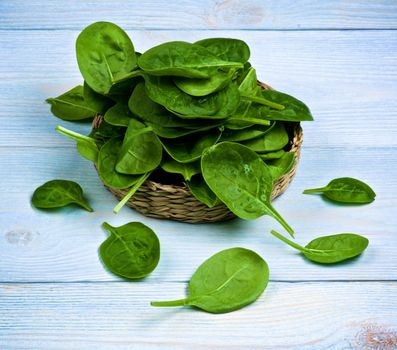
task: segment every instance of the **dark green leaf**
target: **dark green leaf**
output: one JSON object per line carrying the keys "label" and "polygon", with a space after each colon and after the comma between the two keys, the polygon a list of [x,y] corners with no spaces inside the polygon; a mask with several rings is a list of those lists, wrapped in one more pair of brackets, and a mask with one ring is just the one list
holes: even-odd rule
{"label": "dark green leaf", "polygon": [[268,152],[279,150],[286,146],[289,141],[289,137],[287,131],[282,123],[276,123],[276,125],[268,132],[263,135],[253,139],[246,141],[242,142],[242,144],[248,147],[254,151],[259,153]]}
{"label": "dark green leaf", "polygon": [[129,122],[132,117],[133,117],[129,109],[127,104],[122,102],[118,102],[107,110],[104,116],[104,120],[109,124],[116,126],[119,126],[128,127]]}
{"label": "dark green leaf", "polygon": [[199,159],[206,148],[215,144],[219,139],[222,133],[217,129],[212,129],[204,133],[194,134],[195,135],[170,140],[166,139],[160,140],[164,148],[169,155],[178,162],[183,163],[188,163]]}
{"label": "dark green leaf", "polygon": [[339,178],[332,180],[326,187],[305,190],[303,194],[321,193],[327,198],[336,202],[358,204],[366,203],[370,203],[374,201],[376,195],[370,186],[363,182],[359,180],[352,178],[347,177],[343,178]]}
{"label": "dark green leaf", "polygon": [[337,263],[354,257],[362,253],[368,247],[368,239],[359,235],[350,233],[346,233],[319,237],[313,240],[304,247],[301,246],[281,235],[274,230],[270,232],[278,238],[289,245],[302,252],[306,258],[318,263],[327,264]]}
{"label": "dark green leaf", "polygon": [[99,249],[100,258],[107,269],[114,274],[131,279],[143,278],[152,272],[158,264],[160,256],[160,243],[158,238],[154,232],[147,226],[139,222],[131,222],[119,227],[114,227],[105,222],[101,225],[111,234],[101,245]]}
{"label": "dark green leaf", "polygon": [[272,159],[266,160],[266,164],[269,166],[274,182],[278,180],[280,177],[289,172],[292,168],[295,162],[295,153],[291,152],[285,152],[280,158],[276,159]]}
{"label": "dark green leaf", "polygon": [[85,103],[92,109],[96,111],[96,114],[104,114],[109,107],[114,104],[114,102],[108,98],[96,92],[85,82],[84,83],[83,92]]}
{"label": "dark green leaf", "polygon": [[136,58],[133,45],[129,37],[121,28],[110,22],[96,22],[85,28],[79,35],[76,42],[76,52],[79,68],[81,73],[88,85],[98,93],[106,95],[117,81],[136,68]]}
{"label": "dark green leaf", "polygon": [[93,118],[96,114],[95,110],[89,106],[87,104],[84,98],[83,91],[83,86],[79,85],[74,88],[63,94],[55,98],[49,98],[45,101],[51,105],[51,112],[57,117],[63,120],[73,121],[80,120],[84,120],[89,118]]}
{"label": "dark green leaf", "polygon": [[270,197],[271,197],[273,182],[272,172],[256,153],[244,146],[237,143],[226,142],[222,142],[214,146],[208,148],[204,151],[201,162],[202,171],[205,181],[211,189],[217,196],[234,214],[243,219],[255,219],[265,214],[271,216],[281,223],[288,232],[293,235],[292,229],[272,206]]}
{"label": "dark green leaf", "polygon": [[101,148],[99,152],[98,159],[98,172],[101,179],[105,185],[115,188],[122,189],[130,187],[134,184],[139,180],[140,176],[136,175],[128,175],[119,173],[115,170],[122,144],[122,140],[115,138],[106,142]]}
{"label": "dark green leaf", "polygon": [[64,180],[51,180],[42,185],[35,190],[32,197],[32,204],[37,208],[56,208],[63,207],[72,203],[76,204],[80,206],[88,211],[92,212],[93,210],[88,204],[83,195],[83,191],[81,187],[76,183],[72,181]]}
{"label": "dark green leaf", "polygon": [[205,47],[209,51],[216,56],[221,59],[227,61],[246,63],[250,56],[250,50],[247,44],[243,41],[238,39],[226,38],[208,38],[196,42],[195,44]]}
{"label": "dark green leaf", "polygon": [[[204,180],[201,174],[196,174],[198,175],[193,176],[191,180],[186,182],[190,191],[196,199],[206,205],[210,208],[212,208],[217,205],[222,203],[212,190],[209,187]],[[201,173],[201,168],[200,171]]]}
{"label": "dark green leaf", "polygon": [[161,76],[178,76],[192,78],[208,78],[214,67],[237,68],[242,67],[242,64],[238,62],[223,61],[202,46],[180,41],[169,42],[153,47],[144,53],[139,57],[138,62],[139,67],[146,72],[152,75]]}
{"label": "dark green leaf", "polygon": [[201,173],[200,161],[188,163],[181,163],[176,161],[172,159],[168,159],[168,160],[162,162],[161,167],[163,170],[169,173],[173,173],[180,174],[182,175],[185,181],[186,181],[190,180],[193,175]]}
{"label": "dark green leaf", "polygon": [[194,97],[183,92],[175,85],[170,77],[156,77],[145,75],[145,82],[146,90],[150,99],[163,106],[173,113],[182,118],[186,118],[195,119],[199,118],[210,119],[222,119],[227,117],[232,114],[237,107],[239,102],[239,94],[237,88],[234,84],[230,84],[224,89],[204,97]]}
{"label": "dark green leaf", "polygon": [[116,171],[125,174],[132,174],[130,175],[143,174],[152,171],[160,164],[162,156],[162,146],[156,134],[148,127],[146,127],[141,123],[133,119],[131,119],[123,141],[116,167]]}
{"label": "dark green leaf", "polygon": [[230,248],[222,251],[214,255],[201,264],[192,277],[189,283],[188,296],[186,299],[158,302],[152,302],[151,305],[160,307],[175,306],[183,306],[187,305],[194,306],[211,313],[224,313],[237,310],[252,303],[262,294],[266,287],[269,279],[269,271],[267,263],[256,253],[250,250],[243,248]]}
{"label": "dark green leaf", "polygon": [[82,156],[87,159],[95,163],[97,162],[98,154],[99,150],[95,139],[75,132],[67,129],[61,126],[57,126],[56,129],[58,132],[76,141],[77,149]]}

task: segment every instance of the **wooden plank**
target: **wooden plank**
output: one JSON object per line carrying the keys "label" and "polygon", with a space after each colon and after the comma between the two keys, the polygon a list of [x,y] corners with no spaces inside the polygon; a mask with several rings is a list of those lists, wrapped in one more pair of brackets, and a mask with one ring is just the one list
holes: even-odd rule
{"label": "wooden plank", "polygon": [[[397,103],[395,98],[397,91],[397,31],[333,32],[285,32],[235,31],[229,32],[187,31],[150,32],[130,31],[131,35],[138,49],[142,51],[158,43],[170,40],[185,40],[192,41],[209,36],[228,36],[242,38],[248,42],[252,51],[252,63],[257,68],[260,79],[305,101],[311,108],[315,119],[315,123],[305,123],[305,146],[317,148],[326,144],[330,147],[397,146],[397,130],[394,126],[397,113]],[[0,35],[0,73],[2,77],[0,84],[0,146],[54,147],[71,145],[70,141],[54,132],[55,125],[61,124],[79,131],[87,131],[89,126],[67,123],[50,116],[49,106],[43,103],[46,97],[55,96],[80,83],[81,79],[75,60],[74,43],[78,32],[35,31],[31,33],[2,31]]]}
{"label": "wooden plank", "polygon": [[397,345],[397,298],[397,283],[270,283],[267,289],[257,302],[235,313],[215,315],[193,310],[188,307],[163,309],[150,307],[149,301],[183,297],[186,285],[182,283],[158,283],[150,285],[144,282],[120,283],[73,284],[0,284],[0,346],[2,350],[19,349],[144,349],[266,349],[394,349]]}
{"label": "wooden plank", "polygon": [[373,1],[369,0],[353,1],[326,1],[304,0],[293,2],[286,0],[272,1],[250,0],[241,2],[237,0],[225,0],[219,1],[213,0],[193,1],[183,0],[177,1],[155,0],[138,2],[132,1],[115,0],[108,2],[88,0],[83,2],[76,0],[66,2],[37,0],[30,1],[18,0],[11,0],[0,2],[0,29],[49,29],[53,30],[66,29],[80,29],[89,24],[96,21],[112,21],[127,29],[186,29],[283,29],[293,30],[312,29],[367,29],[371,28],[382,29],[397,28],[397,5],[395,1]]}
{"label": "wooden plank", "polygon": [[[369,238],[370,246],[363,256],[351,262],[331,267],[312,264],[303,259],[298,253],[272,237],[268,231],[281,227],[268,216],[252,221],[237,220],[225,223],[193,225],[147,218],[126,207],[116,216],[111,211],[117,201],[101,184],[90,162],[83,160],[72,149],[49,149],[1,148],[0,157],[4,166],[0,166],[0,178],[7,180],[0,183],[0,190],[4,199],[0,204],[0,281],[22,282],[33,281],[114,281],[119,279],[106,272],[98,259],[97,248],[107,235],[100,227],[105,220],[117,226],[132,221],[142,221],[151,227],[159,235],[162,246],[161,262],[153,274],[147,279],[148,283],[162,279],[169,281],[186,281],[203,260],[220,250],[235,246],[242,246],[255,250],[267,260],[271,268],[273,280],[297,281],[304,280],[395,280],[397,276],[397,264],[395,253],[397,248],[396,217],[397,202],[396,198],[397,180],[396,148],[370,149],[304,149],[297,175],[287,192],[275,201],[275,207],[296,230],[296,240],[304,244],[317,236],[345,232],[356,232]],[[51,213],[34,209],[30,205],[30,195],[39,184],[54,178],[73,179],[82,185],[95,212],[91,213],[75,208],[66,208]],[[377,193],[376,201],[370,205],[345,207],[332,204],[316,196],[301,195],[304,189],[326,184],[330,179],[343,176],[353,176],[368,182]]]}

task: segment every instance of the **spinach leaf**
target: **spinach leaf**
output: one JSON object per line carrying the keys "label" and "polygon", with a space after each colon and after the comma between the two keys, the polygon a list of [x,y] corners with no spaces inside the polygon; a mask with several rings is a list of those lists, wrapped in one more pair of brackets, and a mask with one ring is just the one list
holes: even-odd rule
{"label": "spinach leaf", "polygon": [[214,71],[209,78],[202,79],[196,78],[175,77],[173,80],[177,87],[184,92],[190,95],[195,96],[205,96],[222,89],[231,82],[236,73],[236,69],[235,68],[224,71],[220,69],[214,69]]}
{"label": "spinach leaf", "polygon": [[81,187],[76,182],[65,180],[51,180],[38,187],[34,192],[31,200],[33,205],[37,208],[57,208],[66,206],[73,203],[78,205],[90,212],[94,211],[88,204],[83,195],[83,191]]}
{"label": "spinach leaf", "polygon": [[223,131],[221,138],[221,141],[230,141],[239,142],[249,140],[263,135],[267,133],[274,127],[275,123],[274,123],[270,125],[254,125],[250,127],[244,129],[236,130],[227,129]]}
{"label": "spinach leaf", "polygon": [[226,38],[208,38],[195,42],[195,44],[204,47],[213,54],[222,60],[236,62],[246,63],[250,56],[250,50],[247,44],[243,41],[238,39]]}
{"label": "spinach leaf", "polygon": [[99,249],[99,254],[102,261],[106,268],[111,272],[115,274],[126,278],[133,279],[143,278],[152,272],[158,264],[160,257],[160,243],[158,237],[149,227],[139,222],[131,222],[119,227],[114,227],[105,222],[101,225],[111,234],[101,245]]}
{"label": "spinach leaf", "polygon": [[[216,124],[208,124],[210,125],[202,124],[204,125],[196,128],[197,129],[184,128],[180,128],[162,127],[161,125],[152,123],[146,122],[146,125],[151,128],[154,133],[158,136],[167,139],[173,139],[189,135],[212,129],[218,125]],[[223,123],[219,123],[220,126]]]}
{"label": "spinach leaf", "polygon": [[104,119],[107,123],[115,126],[119,126],[128,127],[129,122],[130,120],[133,116],[130,111],[127,104],[126,104],[122,102],[118,102],[113,106],[108,109],[104,115]]}
{"label": "spinach leaf", "polygon": [[96,22],[85,28],[79,35],[76,42],[76,54],[79,68],[84,79],[92,89],[101,94],[106,95],[115,83],[136,68],[137,59],[136,58],[133,45],[129,37],[121,28],[110,22]]}
{"label": "spinach leaf", "polygon": [[92,118],[97,114],[96,110],[90,107],[86,102],[84,98],[83,90],[83,86],[79,85],[56,98],[49,98],[45,101],[51,105],[51,110],[52,114],[61,119],[70,121],[83,120],[87,119]]}
{"label": "spinach leaf", "polygon": [[152,171],[161,163],[162,153],[162,146],[156,134],[148,127],[138,121],[131,119],[128,126],[119,155],[116,167],[116,171],[125,174],[129,174],[133,175],[138,174],[143,174]]}
{"label": "spinach leaf", "polygon": [[281,123],[277,123],[270,131],[259,137],[246,141],[242,142],[242,144],[248,147],[254,151],[260,153],[267,152],[276,151],[281,149],[287,145],[289,141],[289,137],[287,132],[284,126],[285,125]]}
{"label": "spinach leaf", "polygon": [[122,146],[122,139],[114,138],[107,141],[101,148],[99,152],[98,159],[98,172],[101,179],[105,185],[115,188],[122,189],[127,188],[135,184],[141,177],[137,175],[129,175],[118,173],[116,170],[116,166],[120,150]]}
{"label": "spinach leaf", "polygon": [[262,294],[266,287],[269,279],[269,271],[267,263],[256,253],[251,250],[237,247],[221,251],[211,257],[201,264],[192,277],[189,283],[188,298],[171,301],[151,302],[152,306],[162,307],[175,306],[183,306],[187,305],[194,306],[211,313],[224,313],[237,310],[252,303]]}
{"label": "spinach leaf", "polygon": [[[209,187],[204,180],[201,174],[196,174],[191,179],[187,179],[187,184],[190,191],[196,199],[206,205],[210,208],[212,208],[217,205],[222,203],[212,190]],[[201,168],[200,171],[201,173]]]}
{"label": "spinach leaf", "polygon": [[278,180],[280,177],[289,172],[292,168],[295,162],[295,153],[291,152],[285,152],[280,158],[276,159],[270,159],[265,162],[269,166],[274,182]]}
{"label": "spinach leaf", "polygon": [[92,138],[75,132],[67,129],[61,126],[57,126],[56,131],[76,141],[77,149],[80,154],[85,158],[96,163],[97,161],[99,149],[97,145],[96,140]]}
{"label": "spinach leaf", "polygon": [[244,66],[240,63],[221,60],[202,46],[180,41],[169,42],[153,47],[142,54],[138,60],[138,64],[141,69],[147,73],[158,76],[178,76],[190,78],[209,78],[213,67],[238,68]]}
{"label": "spinach leaf", "polygon": [[83,94],[86,105],[87,105],[92,109],[96,111],[96,113],[103,114],[106,112],[106,111],[114,102],[110,99],[96,92],[85,82],[84,83],[83,90]]}
{"label": "spinach leaf", "polygon": [[273,179],[271,170],[261,159],[258,155],[247,147],[237,143],[226,142],[222,142],[214,146],[207,148],[203,153],[201,161],[202,173],[206,182],[211,189],[218,197],[234,214],[243,219],[255,219],[265,214],[274,217],[292,236],[294,232],[277,211],[272,207],[270,199],[273,185]]}
{"label": "spinach leaf", "polygon": [[172,159],[169,159],[162,162],[161,167],[163,170],[169,173],[173,173],[180,174],[183,176],[184,180],[189,181],[192,177],[193,175],[201,173],[201,169],[200,162],[182,163],[176,161]]}
{"label": "spinach leaf", "polygon": [[362,253],[368,247],[368,239],[359,235],[350,233],[346,233],[319,237],[311,241],[304,247],[301,246],[272,230],[271,233],[278,238],[292,247],[302,252],[306,258],[317,263],[328,264],[337,263],[354,257]]}
{"label": "spinach leaf", "polygon": [[185,120],[178,117],[173,114],[161,105],[155,102],[150,99],[146,92],[145,84],[142,82],[137,85],[132,94],[128,102],[129,109],[142,120],[149,123],[156,124],[160,127],[182,127],[190,125],[198,127],[202,124],[191,120]]}
{"label": "spinach leaf", "polygon": [[327,198],[333,201],[343,203],[359,204],[370,203],[374,201],[376,195],[370,186],[363,182],[353,178],[345,177],[343,178],[338,178],[331,181],[327,186],[320,188],[308,189],[303,192],[304,194],[321,193]]}
{"label": "spinach leaf", "polygon": [[97,143],[103,143],[109,140],[107,139],[120,137],[124,135],[126,131],[126,127],[116,126],[108,123],[104,120],[102,120],[98,127],[92,130],[89,136],[97,141]]}
{"label": "spinach leaf", "polygon": [[221,135],[221,131],[218,129],[212,129],[207,132],[172,140],[162,139],[161,142],[164,148],[169,155],[178,162],[183,163],[188,163],[196,160],[200,158],[203,152],[206,148],[215,144],[219,139]]}
{"label": "spinach leaf", "polygon": [[292,122],[307,121],[312,121],[313,119],[312,115],[308,107],[304,103],[297,99],[291,96],[281,92],[274,90],[268,90],[262,89],[261,93],[262,97],[269,101],[279,104],[284,106],[285,108],[281,110],[276,110],[271,108],[267,106],[261,106],[259,110],[255,111],[256,115],[260,115],[267,119],[271,120],[288,121]]}
{"label": "spinach leaf", "polygon": [[239,95],[237,87],[233,84],[229,84],[226,88],[205,97],[197,97],[189,95],[181,91],[174,83],[170,77],[158,77],[145,75],[145,84],[146,90],[150,99],[157,103],[162,105],[168,110],[182,118],[197,119],[197,118],[212,119],[222,119],[227,117],[232,114],[237,107],[239,102]]}
{"label": "spinach leaf", "polygon": [[262,159],[266,161],[269,160],[278,159],[282,157],[286,152],[282,149],[281,150],[264,153],[257,154],[260,156],[261,160]]}

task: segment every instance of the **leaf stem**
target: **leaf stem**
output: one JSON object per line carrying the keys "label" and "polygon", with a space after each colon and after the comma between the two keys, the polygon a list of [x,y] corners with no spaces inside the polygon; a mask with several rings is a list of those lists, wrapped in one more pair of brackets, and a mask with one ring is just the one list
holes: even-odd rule
{"label": "leaf stem", "polygon": [[241,97],[246,100],[264,105],[266,105],[270,107],[278,110],[282,110],[286,107],[282,105],[268,100],[261,97],[254,96],[242,94]]}
{"label": "leaf stem", "polygon": [[191,298],[185,298],[184,299],[180,299],[169,301],[163,301],[151,302],[150,304],[151,306],[160,307],[164,307],[183,306],[190,305]]}
{"label": "leaf stem", "polygon": [[123,199],[114,207],[113,211],[116,215],[119,211],[126,203],[135,193],[143,183],[144,183],[151,173],[152,172],[148,172],[140,177],[137,182],[133,185]]}
{"label": "leaf stem", "polygon": [[305,248],[294,242],[283,236],[277,232],[273,230],[272,229],[271,234],[278,238],[285,243],[294,248],[302,252],[306,251],[306,248]]}
{"label": "leaf stem", "polygon": [[95,140],[92,138],[78,133],[71,130],[65,128],[59,125],[57,126],[56,126],[55,130],[64,135],[74,140],[79,140],[88,142],[92,143],[96,145]]}
{"label": "leaf stem", "polygon": [[227,121],[239,121],[253,123],[261,125],[265,125],[266,126],[270,125],[270,121],[265,119],[249,118],[241,117],[243,118],[234,117],[232,118],[227,119]]}
{"label": "leaf stem", "polygon": [[323,192],[325,189],[325,187],[321,187],[323,188],[319,188],[307,189],[303,191],[303,194],[307,194],[318,193]]}
{"label": "leaf stem", "polygon": [[276,219],[286,230],[291,236],[292,237],[294,237],[294,232],[292,228],[289,225],[275,209],[270,205],[268,205],[270,211],[270,215]]}

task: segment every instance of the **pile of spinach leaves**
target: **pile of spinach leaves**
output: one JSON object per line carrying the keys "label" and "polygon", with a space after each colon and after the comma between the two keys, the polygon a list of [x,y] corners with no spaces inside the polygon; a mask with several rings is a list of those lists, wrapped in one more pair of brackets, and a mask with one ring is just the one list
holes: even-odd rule
{"label": "pile of spinach leaves", "polygon": [[[90,121],[98,114],[104,116],[101,124],[88,135],[82,135],[61,126],[57,126],[57,131],[76,141],[77,149],[83,157],[95,163],[102,181],[108,186],[120,189],[129,189],[127,196],[113,211],[118,211],[148,177],[173,174],[173,181],[177,184],[186,183],[193,195],[201,202],[210,207],[223,203],[238,216],[244,219],[253,219],[265,214],[273,216],[293,235],[292,229],[270,204],[270,192],[275,181],[290,170],[295,161],[294,153],[287,151],[293,123],[313,120],[308,106],[291,96],[274,90],[264,90],[258,85],[256,72],[249,62],[250,50],[244,41],[228,38],[211,38],[192,43],[180,41],[167,42],[154,47],[141,54],[136,51],[130,38],[120,27],[108,22],[98,22],[90,25],[81,32],[77,39],[76,46],[77,61],[84,83],[57,97],[47,99],[53,114],[61,119],[69,121]],[[252,183],[260,182],[265,194],[246,188],[247,175]]]}

